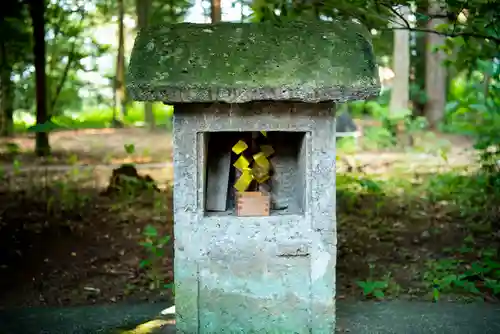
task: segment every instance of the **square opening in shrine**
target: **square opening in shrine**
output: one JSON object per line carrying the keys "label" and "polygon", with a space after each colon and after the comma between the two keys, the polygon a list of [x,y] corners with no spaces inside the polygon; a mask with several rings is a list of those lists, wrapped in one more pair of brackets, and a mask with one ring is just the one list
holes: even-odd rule
{"label": "square opening in shrine", "polygon": [[[220,132],[202,133],[203,138],[205,159],[202,167],[205,178],[204,197],[204,209],[205,215],[236,215],[238,192],[248,192],[260,190],[269,194],[269,215],[304,214],[305,200],[307,152],[308,132],[277,131],[263,132],[248,132]],[[264,156],[269,162],[269,172],[264,174],[260,180],[258,173],[253,171],[258,165],[259,156]],[[243,144],[244,151],[239,152],[237,145]],[[246,167],[249,171],[245,181],[245,175],[242,171]],[[245,165],[240,165],[243,160]],[[241,184],[243,189],[238,189]]]}

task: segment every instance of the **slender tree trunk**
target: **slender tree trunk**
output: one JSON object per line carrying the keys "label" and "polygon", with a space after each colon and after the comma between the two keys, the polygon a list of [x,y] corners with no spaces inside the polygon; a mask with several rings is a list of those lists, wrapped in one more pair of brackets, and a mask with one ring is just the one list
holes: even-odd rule
{"label": "slender tree trunk", "polygon": [[[31,20],[32,19],[34,45],[33,49],[36,83],[36,121],[37,125],[45,124],[49,119],[47,107],[46,62],[45,25],[45,14],[46,4],[45,0],[29,0]],[[48,132],[41,132],[36,132],[35,147],[35,152],[37,156],[46,156],[50,155],[50,151],[49,136]]]}
{"label": "slender tree trunk", "polygon": [[222,17],[221,6],[221,0],[211,0],[211,22],[214,23],[220,22]]}
{"label": "slender tree trunk", "polygon": [[11,79],[12,71],[12,67],[9,62],[7,48],[3,39],[0,43],[0,136],[8,137],[13,135],[14,126],[13,125],[13,110],[14,90],[13,83]]}
{"label": "slender tree trunk", "polygon": [[[152,0],[136,0],[137,26],[138,30],[146,28],[149,24],[150,13],[152,6]],[[153,104],[147,101],[144,105],[144,110],[145,122],[152,131],[155,127],[155,119],[153,111]],[[170,5],[170,10],[174,10],[172,2]]]}
{"label": "slender tree trunk", "polygon": [[245,20],[244,7],[244,3],[240,1],[240,23],[243,23]]}
{"label": "slender tree trunk", "polygon": [[[392,67],[395,75],[392,82],[391,96],[389,108],[390,115],[395,115],[399,112],[409,109],[409,87],[410,65],[410,46],[409,44],[410,34],[408,30],[398,29],[394,29],[393,62],[393,66]],[[397,16],[394,18],[395,22],[395,27],[400,28],[406,26],[408,20],[409,8],[405,6],[400,6],[397,10],[401,17]],[[396,143],[398,140],[398,124],[393,120],[395,119],[390,117],[384,121],[385,128],[390,131]],[[411,139],[410,138],[408,144],[412,144]]]}
{"label": "slender tree trunk", "polygon": [[[446,101],[446,95],[447,73],[446,69],[442,64],[445,59],[445,55],[442,51],[434,52],[435,47],[444,43],[444,37],[437,34],[427,33],[426,63],[426,88],[427,102],[425,108],[425,115],[430,127],[435,129],[443,119]],[[429,7],[429,13],[431,16],[437,14],[443,14],[444,10],[443,3],[437,0],[431,0]],[[428,29],[434,29],[435,26],[447,22],[443,19],[431,19],[428,24]]]}
{"label": "slender tree trunk", "polygon": [[125,83],[125,43],[124,20],[124,0],[118,0],[118,49],[116,65],[116,81],[115,85],[116,95],[116,107],[120,108],[122,116],[126,116],[127,114],[126,104]]}
{"label": "slender tree trunk", "polygon": [[[393,70],[395,74],[392,85],[390,105],[389,109],[392,114],[405,109],[408,109],[409,105],[409,87],[410,65],[410,50],[409,39],[410,35],[408,30],[394,29],[394,36],[393,61]],[[408,7],[402,6],[397,10],[406,21],[408,18],[409,11]],[[407,24],[401,19],[397,18],[396,21],[398,22],[397,26],[400,27]]]}
{"label": "slender tree trunk", "polygon": [[[426,58],[425,54],[426,48],[426,34],[421,32],[415,32],[416,40],[415,53],[412,57],[411,62],[413,65],[412,83],[418,87],[419,87],[422,94],[417,94],[410,98],[412,99],[413,111],[413,116],[424,116],[425,100],[425,95],[424,97],[425,89],[426,63]],[[417,17],[416,26],[419,29],[425,29],[427,24],[426,19],[421,17]],[[419,3],[419,7],[417,9],[417,13],[426,14],[428,9],[428,4],[425,2]]]}

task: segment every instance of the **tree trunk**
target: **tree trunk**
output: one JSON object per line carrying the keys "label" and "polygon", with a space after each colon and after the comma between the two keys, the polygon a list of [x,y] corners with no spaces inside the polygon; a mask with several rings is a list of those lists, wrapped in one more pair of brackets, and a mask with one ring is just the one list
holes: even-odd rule
{"label": "tree trunk", "polygon": [[[409,108],[409,87],[410,65],[409,30],[395,29],[394,34],[393,63],[393,70],[395,74],[392,84],[390,104],[389,109],[391,114]],[[409,11],[408,7],[401,7],[397,11],[407,20],[408,18]],[[407,24],[401,19],[396,17],[397,27],[400,28]]]}
{"label": "tree trunk", "polygon": [[[399,137],[397,119],[392,117],[400,112],[409,108],[409,86],[410,64],[409,31],[401,28],[406,26],[408,20],[409,8],[405,6],[400,6],[397,10],[401,17],[397,16],[394,19],[395,22],[394,27],[400,29],[394,29],[393,58],[393,70],[395,75],[392,81],[391,95],[389,107],[389,117],[384,120],[384,126],[393,136],[394,143],[397,143]],[[408,144],[412,144],[411,137]]]}
{"label": "tree trunk", "polygon": [[12,72],[12,68],[8,58],[7,48],[3,39],[0,43],[0,136],[7,137],[13,135],[14,128],[13,121],[13,112],[14,90],[13,83],[11,79]]}
{"label": "tree trunk", "polygon": [[[425,115],[430,127],[435,129],[443,119],[446,102],[446,94],[447,74],[446,69],[442,64],[445,59],[445,55],[442,51],[434,52],[435,47],[444,43],[445,37],[437,34],[429,33],[427,35],[426,62],[426,88],[427,102],[425,108]],[[444,9],[442,3],[436,0],[432,0],[429,5],[429,12],[430,16],[444,13]],[[435,26],[446,22],[446,19],[431,19],[428,24],[428,29],[433,30]]]}
{"label": "tree trunk", "polygon": [[221,0],[211,0],[211,23],[215,23],[220,22],[222,17],[221,6]]}
{"label": "tree trunk", "polygon": [[[33,50],[35,70],[36,86],[36,121],[37,125],[44,125],[49,119],[47,101],[46,70],[46,60],[45,27],[45,11],[46,5],[45,0],[30,0],[29,4],[33,30],[33,39],[34,43]],[[46,156],[50,155],[49,134],[45,131],[36,131],[35,152],[37,156]]]}
{"label": "tree trunk", "polygon": [[125,48],[124,17],[124,0],[118,0],[118,49],[116,65],[115,91],[116,101],[115,103],[117,108],[120,108],[121,114],[124,118],[127,114],[126,104],[125,83],[125,54],[124,56]]}
{"label": "tree trunk", "polygon": [[[426,34],[421,32],[414,32],[416,37],[415,54],[411,56],[411,63],[413,64],[412,73],[412,83],[418,87],[419,87],[421,94],[416,94],[410,97],[412,100],[413,112],[413,116],[424,116],[425,100],[425,87],[426,59],[425,55],[426,45]],[[425,18],[417,17],[416,24],[417,29],[426,29],[427,22]],[[423,2],[418,4],[417,13],[426,14],[428,9],[428,4]]]}
{"label": "tree trunk", "polygon": [[[150,14],[152,6],[152,0],[136,0],[137,26],[138,30],[146,28],[149,24]],[[152,103],[146,102],[144,105],[144,112],[145,122],[152,131],[155,127],[155,120]],[[173,8],[170,9],[173,10]]]}

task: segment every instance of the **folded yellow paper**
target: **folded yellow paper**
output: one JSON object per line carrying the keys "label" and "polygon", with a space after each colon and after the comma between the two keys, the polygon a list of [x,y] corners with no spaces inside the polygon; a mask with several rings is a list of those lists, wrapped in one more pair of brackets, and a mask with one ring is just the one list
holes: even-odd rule
{"label": "folded yellow paper", "polygon": [[235,154],[239,154],[241,153],[248,148],[248,146],[243,140],[239,140],[233,147],[232,149]]}
{"label": "folded yellow paper", "polygon": [[[237,169],[242,173],[234,185],[235,189],[239,192],[243,192],[248,189],[253,180],[255,180],[259,183],[265,183],[269,178],[269,173],[271,166],[270,162],[267,158],[275,152],[271,145],[261,145],[260,147],[261,151],[248,158],[243,155],[240,155],[233,165]],[[243,140],[239,140],[232,148],[232,151],[236,154],[241,154],[249,147]],[[267,136],[266,131],[261,131],[262,135]],[[253,158],[253,164],[251,163]]]}

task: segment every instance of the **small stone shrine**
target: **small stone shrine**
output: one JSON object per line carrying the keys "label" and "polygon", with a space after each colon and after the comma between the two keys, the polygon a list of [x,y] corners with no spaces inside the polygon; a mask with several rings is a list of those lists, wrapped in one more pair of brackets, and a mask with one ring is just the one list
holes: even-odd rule
{"label": "small stone shrine", "polygon": [[129,94],[136,101],[160,101],[173,106],[175,278],[176,325],[178,333],[334,333],[335,323],[336,211],[335,194],[335,107],[337,103],[368,98],[379,94],[379,81],[369,33],[358,22],[305,22],[243,24],[239,23],[197,24],[186,23],[152,27],[139,32],[132,52],[128,81]]}

